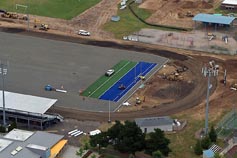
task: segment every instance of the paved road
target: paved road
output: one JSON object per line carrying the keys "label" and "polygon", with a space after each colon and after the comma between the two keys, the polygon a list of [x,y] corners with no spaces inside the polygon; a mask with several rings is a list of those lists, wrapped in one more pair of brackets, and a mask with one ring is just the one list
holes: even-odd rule
{"label": "paved road", "polygon": [[[15,34],[0,32],[0,59],[4,62],[8,61],[8,71],[6,83],[6,90],[19,93],[45,97],[59,99],[55,106],[59,107],[59,106],[91,111],[108,111],[108,101],[99,101],[96,99],[91,99],[87,98],[84,100],[79,95],[79,90],[84,89],[92,83],[108,69],[121,60],[144,61],[162,64],[167,61],[167,59],[156,55],[140,53],[132,51],[120,50],[116,49],[92,46],[53,40]],[[63,85],[64,89],[68,91],[68,93],[48,92],[44,90],[44,86],[50,84],[58,89]],[[111,110],[116,108],[117,104],[111,104]]]}

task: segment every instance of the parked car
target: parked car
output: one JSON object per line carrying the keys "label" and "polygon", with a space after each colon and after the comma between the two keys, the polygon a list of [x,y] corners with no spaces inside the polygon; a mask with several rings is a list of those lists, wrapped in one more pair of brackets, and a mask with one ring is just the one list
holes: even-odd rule
{"label": "parked car", "polygon": [[105,74],[106,76],[110,76],[114,74],[115,70],[114,72],[114,69],[110,69],[108,70],[107,70]]}
{"label": "parked car", "polygon": [[90,32],[89,32],[85,30],[79,30],[78,33],[79,35],[86,36],[90,36]]}

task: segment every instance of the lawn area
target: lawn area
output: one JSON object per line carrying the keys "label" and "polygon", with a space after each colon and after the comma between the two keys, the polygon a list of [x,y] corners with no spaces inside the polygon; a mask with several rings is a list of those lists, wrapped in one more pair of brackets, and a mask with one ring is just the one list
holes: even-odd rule
{"label": "lawn area", "polygon": [[181,131],[175,134],[169,134],[165,135],[170,139],[171,143],[170,142],[170,147],[172,150],[172,151],[169,156],[169,158],[180,158],[178,157],[187,158],[200,158],[200,156],[195,155],[193,148],[195,146],[196,142],[195,136],[195,132],[204,127],[204,121],[197,120],[193,118],[189,115],[187,114],[186,116],[185,114],[181,116],[174,116],[174,118],[183,119],[189,120],[188,121],[188,123],[184,130]]}
{"label": "lawn area", "polygon": [[28,6],[28,10],[30,14],[43,16],[57,18],[66,19],[70,19],[80,14],[89,8],[100,2],[102,0],[31,0],[33,1],[27,0],[1,0],[0,3],[0,9],[3,9],[8,11],[26,13],[25,9],[23,8],[19,8],[19,10],[16,10],[16,4],[19,4]]}
{"label": "lawn area", "polygon": [[[115,37],[120,39],[124,36],[126,36],[134,32],[138,31],[143,28],[153,28],[139,21],[131,12],[131,11],[127,8],[123,10],[118,9],[118,11],[117,15],[120,16],[120,21],[118,22],[113,22],[111,21],[105,24],[103,28],[107,31],[114,33]],[[137,5],[138,4],[132,4],[133,9],[138,15],[142,17],[142,19],[147,19],[151,14],[151,12],[147,10],[138,8]],[[117,6],[120,7],[120,4]],[[128,4],[130,1],[127,2],[127,3]]]}
{"label": "lawn area", "polygon": [[[193,149],[196,143],[195,133],[202,128],[204,128],[204,124],[205,122],[204,118],[200,119],[199,117],[198,120],[195,116],[195,112],[193,111],[194,112],[183,114],[179,114],[171,117],[173,118],[177,118],[178,120],[182,120],[184,119],[188,121],[187,126],[181,131],[174,134],[166,134],[167,138],[169,138],[171,142],[170,145],[170,147],[172,151],[169,155],[169,158],[176,158],[180,157],[185,158],[200,158],[200,156],[195,155],[194,150],[195,149]],[[213,116],[211,114],[210,116],[209,127],[210,129],[212,125],[214,126],[218,125],[217,124],[228,111],[226,110],[227,111],[222,111],[220,116],[217,118],[213,120],[212,121]],[[224,141],[222,139],[218,139],[216,144],[220,146],[220,147],[224,147],[225,145]]]}

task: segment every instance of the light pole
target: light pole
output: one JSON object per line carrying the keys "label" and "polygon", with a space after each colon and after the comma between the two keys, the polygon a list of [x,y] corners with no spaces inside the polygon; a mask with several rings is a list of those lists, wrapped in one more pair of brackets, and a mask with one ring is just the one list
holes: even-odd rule
{"label": "light pole", "polygon": [[7,66],[2,63],[0,65],[0,75],[2,75],[2,96],[3,100],[2,98],[3,102],[3,126],[6,127],[6,123],[5,108],[5,95],[4,91],[5,93],[4,88],[4,77],[7,73]]}
{"label": "light pole", "polygon": [[210,79],[213,75],[214,77],[218,75],[218,69],[216,69],[215,65],[210,66],[212,67],[206,67],[202,68],[202,72],[204,76],[208,78],[207,89],[206,104],[205,120],[205,130],[204,132],[206,136],[208,133],[208,121],[209,105],[209,99],[210,89],[212,88],[212,84],[210,83]]}
{"label": "light pole", "polygon": [[108,123],[112,122],[111,121],[110,110],[110,99],[109,102],[109,116]]}

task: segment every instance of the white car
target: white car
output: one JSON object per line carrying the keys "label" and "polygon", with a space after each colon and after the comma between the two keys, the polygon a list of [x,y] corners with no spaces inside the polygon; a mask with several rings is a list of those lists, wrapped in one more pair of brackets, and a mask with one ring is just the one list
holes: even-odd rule
{"label": "white car", "polygon": [[90,32],[83,30],[79,30],[78,33],[80,35],[86,36],[90,36]]}
{"label": "white car", "polygon": [[106,71],[108,72],[105,73],[106,76],[110,76],[115,72],[114,69],[110,69]]}

